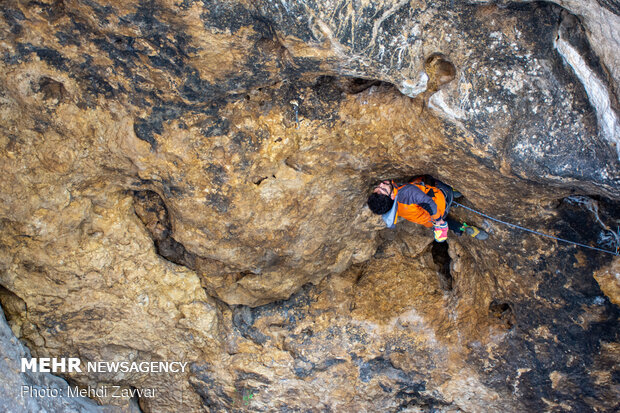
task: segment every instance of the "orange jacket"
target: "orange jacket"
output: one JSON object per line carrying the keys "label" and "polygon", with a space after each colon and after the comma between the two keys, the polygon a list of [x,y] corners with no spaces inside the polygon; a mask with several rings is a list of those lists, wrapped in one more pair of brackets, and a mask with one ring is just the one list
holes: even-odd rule
{"label": "orange jacket", "polygon": [[444,194],[439,188],[424,184],[421,179],[417,179],[410,183],[399,186],[393,182],[397,205],[397,212],[394,221],[394,225],[401,218],[429,227],[433,226],[430,220],[436,220],[442,218],[445,212],[446,206],[446,200]]}

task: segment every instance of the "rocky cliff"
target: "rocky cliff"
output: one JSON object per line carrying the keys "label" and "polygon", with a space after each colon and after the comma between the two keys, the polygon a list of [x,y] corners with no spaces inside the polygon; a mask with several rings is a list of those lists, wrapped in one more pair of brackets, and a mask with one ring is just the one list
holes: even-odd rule
{"label": "rocky cliff", "polygon": [[[0,16],[0,302],[14,333],[38,357],[78,357],[84,362],[187,362],[184,372],[71,372],[62,377],[80,388],[154,389],[156,396],[94,397],[99,403],[127,410],[137,401],[143,411],[614,411],[620,402],[619,259],[611,253],[618,247],[620,216],[618,3],[609,0],[544,3],[496,1],[194,1],[7,1]],[[463,193],[461,204],[492,217],[577,243],[582,247],[519,230],[460,207],[451,214],[490,232],[488,241],[454,237],[438,245],[426,228],[403,222],[391,231],[364,206],[369,191],[378,179],[432,174]]]}

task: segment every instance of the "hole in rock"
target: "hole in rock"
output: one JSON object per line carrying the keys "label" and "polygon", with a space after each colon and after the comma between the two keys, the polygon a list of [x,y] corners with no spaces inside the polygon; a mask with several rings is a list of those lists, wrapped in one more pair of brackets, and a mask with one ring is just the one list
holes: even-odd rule
{"label": "hole in rock", "polygon": [[497,301],[499,300],[493,300],[489,306],[489,315],[493,318],[499,320],[501,325],[506,329],[511,329],[515,323],[515,319],[511,304],[507,302]]}
{"label": "hole in rock", "polygon": [[431,92],[435,92],[443,85],[455,79],[456,75],[456,67],[441,54],[439,53],[433,53],[425,62],[425,71],[429,77],[427,87],[427,91]]}
{"label": "hole in rock", "polygon": [[450,266],[451,260],[449,254],[449,246],[447,242],[433,242],[431,249],[432,258],[434,263],[437,267],[437,273],[440,286],[444,291],[448,291],[452,290],[452,276],[450,270]]}
{"label": "hole in rock", "polygon": [[255,182],[254,180],[254,184],[258,186],[265,180],[268,178],[266,177],[262,177],[257,180]]}
{"label": "hole in rock", "polygon": [[44,99],[46,100],[53,99],[62,100],[66,95],[66,89],[62,83],[48,77],[42,77],[39,81],[39,92],[43,93]]}

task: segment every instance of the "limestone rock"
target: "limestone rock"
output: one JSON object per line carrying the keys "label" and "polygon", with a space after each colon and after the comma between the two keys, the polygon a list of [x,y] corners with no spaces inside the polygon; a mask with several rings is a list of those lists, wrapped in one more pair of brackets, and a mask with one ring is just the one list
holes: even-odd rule
{"label": "limestone rock", "polygon": [[[506,4],[442,1],[317,2],[177,1],[142,2],[57,0],[25,3],[5,1],[0,19],[0,172],[0,301],[16,334],[36,356],[79,356],[85,361],[183,361],[189,366],[182,374],[110,373],[66,374],[66,379],[82,386],[106,384],[157,389],[158,397],[138,399],[142,411],[297,410],[370,411],[420,409],[479,411],[611,410],[618,401],[618,306],[605,271],[615,266],[612,255],[520,232],[462,208],[453,209],[454,217],[482,227],[491,234],[488,242],[453,237],[443,246],[433,245],[428,229],[403,222],[392,232],[364,206],[369,191],[375,181],[430,173],[463,192],[462,204],[492,216],[584,245],[613,250],[620,181],[617,140],[617,66],[612,40],[596,33],[596,15],[583,10],[583,2],[557,2],[586,17],[583,23],[559,6],[547,3]],[[97,401],[126,408],[133,402],[126,399]]]}
{"label": "limestone rock", "polygon": [[[589,43],[606,68],[611,74],[613,89],[612,93],[615,93],[617,100],[619,91],[618,86],[620,83],[620,61],[616,52],[619,45],[620,31],[620,8],[616,2],[605,0],[588,1],[578,0],[551,0],[555,3],[569,11],[574,15],[578,16],[583,22],[589,39]],[[497,1],[489,0],[472,0],[472,2],[485,3],[496,3],[509,5],[511,2],[501,0]],[[513,3],[520,2],[530,2],[530,0],[518,0]]]}

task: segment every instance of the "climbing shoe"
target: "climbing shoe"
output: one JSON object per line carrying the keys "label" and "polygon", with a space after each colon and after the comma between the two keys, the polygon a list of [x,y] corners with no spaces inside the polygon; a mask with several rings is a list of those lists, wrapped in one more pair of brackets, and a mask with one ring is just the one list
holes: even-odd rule
{"label": "climbing shoe", "polygon": [[462,228],[460,229],[464,231],[464,233],[476,239],[482,240],[486,240],[488,237],[488,233],[473,226],[470,226],[464,223]]}
{"label": "climbing shoe", "polygon": [[464,195],[458,191],[453,189],[453,198],[456,199],[460,198]]}
{"label": "climbing shoe", "polygon": [[437,242],[443,242],[447,239],[448,235],[448,227],[447,223],[444,222],[443,224],[437,224],[433,225],[434,237]]}

